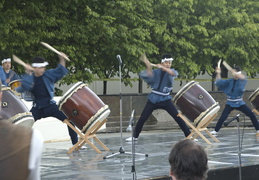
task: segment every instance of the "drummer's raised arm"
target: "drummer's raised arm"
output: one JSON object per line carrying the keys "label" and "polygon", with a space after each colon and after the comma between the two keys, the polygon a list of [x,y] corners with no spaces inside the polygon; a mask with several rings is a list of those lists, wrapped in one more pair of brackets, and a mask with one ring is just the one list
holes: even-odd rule
{"label": "drummer's raised arm", "polygon": [[217,66],[215,70],[216,74],[216,79],[221,79],[221,69],[218,67]]}
{"label": "drummer's raised arm", "polygon": [[[60,52],[62,55],[59,55],[59,60],[60,62],[59,62],[62,66],[66,67],[66,60],[65,60],[64,56],[66,56],[63,52]],[[63,55],[63,56],[62,56]]]}
{"label": "drummer's raised arm", "polygon": [[157,64],[156,67],[161,69],[169,74],[173,76],[177,76],[179,74],[175,74],[175,72],[170,68],[168,68],[160,64]]}

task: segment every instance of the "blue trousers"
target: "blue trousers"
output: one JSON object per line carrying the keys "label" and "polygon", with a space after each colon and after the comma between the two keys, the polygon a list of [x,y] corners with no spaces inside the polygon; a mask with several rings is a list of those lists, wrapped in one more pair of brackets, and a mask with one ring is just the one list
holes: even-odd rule
{"label": "blue trousers", "polygon": [[[43,108],[39,109],[36,107],[32,107],[32,109],[30,111],[32,114],[35,120],[36,121],[42,118],[53,117],[54,117],[62,121],[63,121],[68,118],[66,116],[62,111],[61,112],[56,104],[49,104],[48,106]],[[69,133],[69,134],[73,145],[77,143],[78,141],[78,137],[76,132],[68,126],[67,125]]]}
{"label": "blue trousers", "polygon": [[223,111],[221,116],[218,121],[215,128],[215,131],[218,132],[222,126],[222,125],[227,118],[231,112],[232,111],[235,109],[240,111],[250,118],[252,122],[252,123],[256,130],[259,130],[259,124],[255,115],[249,107],[245,104],[239,107],[232,107],[228,105],[226,105]]}
{"label": "blue trousers", "polygon": [[136,125],[133,136],[136,138],[138,138],[141,132],[145,122],[146,122],[148,118],[152,113],[154,110],[159,109],[163,109],[167,111],[174,119],[178,124],[184,133],[186,137],[191,133],[188,127],[185,123],[181,118],[176,115],[178,115],[178,111],[177,110],[170,99],[166,101],[154,104],[149,101],[147,103],[144,108],[143,112],[142,112],[140,117]]}

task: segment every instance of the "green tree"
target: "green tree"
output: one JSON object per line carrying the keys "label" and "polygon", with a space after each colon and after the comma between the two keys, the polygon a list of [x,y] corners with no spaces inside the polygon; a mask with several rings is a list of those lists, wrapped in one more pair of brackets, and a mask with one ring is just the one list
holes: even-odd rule
{"label": "green tree", "polygon": [[[57,55],[39,44],[43,40],[69,56],[71,61],[66,64],[71,74],[63,78],[60,84],[71,84],[79,81],[92,82],[95,78],[104,79],[104,95],[106,92],[107,80],[119,75],[118,66],[116,55],[120,54],[123,60],[122,75],[124,84],[131,86],[130,73],[137,73],[144,67],[138,58],[144,51],[153,63],[159,63],[162,53],[171,53],[175,60],[172,66],[180,72],[180,78],[194,78],[198,75],[208,73],[213,77],[214,68],[220,58],[227,61],[232,66],[238,63],[252,78],[258,71],[258,37],[259,5],[256,0],[205,0],[140,0],[116,0],[112,1],[98,0],[79,0],[63,1],[59,0],[51,1],[33,0],[29,1],[19,0],[2,0],[0,4],[0,23],[2,27],[0,34],[0,58],[6,58],[15,54],[27,63],[36,55],[44,56],[53,68],[58,62]],[[15,72],[23,73],[23,67],[14,63]]]}

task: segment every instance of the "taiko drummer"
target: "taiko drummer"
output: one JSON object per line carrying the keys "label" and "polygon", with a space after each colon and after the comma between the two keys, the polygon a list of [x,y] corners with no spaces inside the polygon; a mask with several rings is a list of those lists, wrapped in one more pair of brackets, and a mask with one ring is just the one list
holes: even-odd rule
{"label": "taiko drummer", "polygon": [[227,118],[232,111],[236,109],[242,112],[250,118],[257,132],[256,131],[256,136],[259,136],[259,124],[255,115],[252,111],[246,104],[243,100],[243,95],[247,81],[247,80],[243,73],[242,75],[241,68],[236,66],[232,69],[233,68],[229,68],[229,70],[232,74],[234,78],[227,79],[225,80],[221,79],[221,70],[218,66],[216,69],[216,79],[215,83],[219,89],[223,91],[226,95],[227,97],[227,101],[224,109],[221,116],[218,121],[216,125],[215,130],[210,133],[213,135],[218,135],[218,132],[222,126],[223,123]]}
{"label": "taiko drummer", "polygon": [[3,59],[2,62],[2,67],[3,67],[6,78],[6,83],[7,85],[11,82],[19,79],[19,76],[11,69],[12,65],[11,62],[11,58],[6,58],[8,59]]}
{"label": "taiko drummer", "polygon": [[[35,57],[32,61],[32,65],[26,64],[24,66],[27,72],[33,70],[33,73],[23,75],[21,81],[21,86],[15,89],[21,93],[26,91],[30,91],[34,97],[33,106],[30,111],[34,117],[35,121],[36,121],[42,118],[50,117],[54,117],[62,121],[63,121],[67,118],[64,113],[60,111],[54,100],[54,84],[69,72],[66,68],[66,63],[64,58],[65,54],[59,54],[59,65],[54,69],[45,70],[48,64],[43,57]],[[69,134],[73,145],[77,143],[78,141],[77,133],[73,131],[69,126],[68,128]]]}
{"label": "taiko drummer", "polygon": [[1,82],[1,86],[4,85],[6,85],[6,77],[4,73],[3,67],[1,65],[0,67],[0,74]]}
{"label": "taiko drummer", "polygon": [[[191,133],[188,127],[185,123],[181,118],[177,116],[178,112],[176,108],[172,102],[172,97],[170,94],[173,88],[174,78],[178,76],[178,72],[174,69],[171,68],[172,63],[173,59],[171,56],[166,54],[162,56],[161,63],[155,65],[150,63],[144,54],[141,58],[144,62],[146,64],[147,70],[145,70],[140,73],[140,77],[150,85],[152,89],[151,93],[148,96],[148,101],[142,112],[140,117],[136,125],[134,132],[133,138],[131,137],[127,138],[126,141],[137,140],[142,130],[144,124],[153,111],[157,109],[163,109],[167,111],[174,119],[178,124],[184,133],[186,137]],[[157,67],[157,69],[152,70],[151,65]]]}

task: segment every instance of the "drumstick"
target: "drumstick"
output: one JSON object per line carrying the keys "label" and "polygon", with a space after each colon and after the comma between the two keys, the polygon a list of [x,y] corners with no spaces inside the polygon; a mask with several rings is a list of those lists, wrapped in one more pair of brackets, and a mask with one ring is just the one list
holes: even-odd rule
{"label": "drumstick", "polygon": [[68,61],[70,61],[70,59],[65,55],[60,52],[50,45],[44,42],[40,42],[41,44],[49,49],[57,54],[61,56]]}
{"label": "drumstick", "polygon": [[230,71],[233,69],[224,61],[223,60],[223,64],[226,68],[227,69]]}
{"label": "drumstick", "polygon": [[33,71],[35,71],[35,69],[30,66],[29,66],[20,59],[15,55],[13,55],[13,60],[19,64],[23,66],[27,69]]}
{"label": "drumstick", "polygon": [[151,66],[156,67],[157,67],[157,65],[152,63],[150,63]]}
{"label": "drumstick", "polygon": [[[145,54],[145,53],[143,53],[140,58],[141,61],[145,63],[145,62],[149,60],[147,58]],[[150,65],[154,67],[157,67],[157,65],[149,62]]]}
{"label": "drumstick", "polygon": [[220,59],[218,62],[218,66],[216,67],[220,68],[220,65],[222,60]]}

